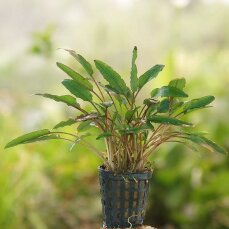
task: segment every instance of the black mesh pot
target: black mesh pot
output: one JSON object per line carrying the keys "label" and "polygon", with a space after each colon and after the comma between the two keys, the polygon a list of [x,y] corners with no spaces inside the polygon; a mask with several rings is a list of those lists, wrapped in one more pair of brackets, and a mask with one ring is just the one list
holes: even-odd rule
{"label": "black mesh pot", "polygon": [[108,228],[117,228],[136,227],[143,224],[145,213],[146,204],[148,199],[149,187],[149,180],[152,176],[152,172],[150,171],[142,173],[134,173],[114,174],[113,172],[107,171],[100,167],[99,170],[99,175],[101,191],[101,196],[103,215],[104,226]]}

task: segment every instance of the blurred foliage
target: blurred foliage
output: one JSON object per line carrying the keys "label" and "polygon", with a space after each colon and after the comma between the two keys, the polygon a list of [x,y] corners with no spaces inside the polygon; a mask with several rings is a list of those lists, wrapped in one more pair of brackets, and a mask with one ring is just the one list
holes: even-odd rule
{"label": "blurred foliage", "polygon": [[[84,229],[98,228],[101,223],[101,211],[97,173],[97,167],[101,162],[91,153],[79,146],[70,151],[70,144],[54,141],[21,146],[4,152],[3,147],[8,140],[25,132],[43,128],[50,128],[64,118],[75,115],[72,110],[58,104],[29,95],[51,91],[62,94],[62,89],[57,86],[62,77],[55,65],[59,57],[74,67],[74,63],[61,51],[53,52],[58,47],[75,49],[86,56],[95,56],[108,62],[124,75],[130,73],[123,67],[131,64],[129,58],[133,46],[137,45],[141,51],[139,58],[139,68],[140,72],[157,63],[165,64],[166,68],[157,80],[153,82],[154,87],[168,82],[175,77],[185,77],[187,81],[187,89],[192,99],[209,94],[215,95],[214,107],[199,113],[190,114],[186,121],[198,122],[199,130],[208,130],[208,137],[229,149],[229,128],[228,124],[229,102],[229,27],[225,25],[229,20],[229,6],[226,0],[210,1],[205,0],[195,1],[184,0],[158,1],[119,0],[111,1],[98,0],[94,2],[89,0],[51,2],[22,0],[15,2],[12,8],[9,1],[1,2],[0,12],[3,19],[15,15],[9,20],[1,20],[0,25],[1,34],[0,39],[1,52],[0,57],[0,158],[0,229],[44,229],[48,228],[71,229],[79,228]],[[160,149],[152,158],[155,165],[154,175],[151,182],[151,191],[146,223],[165,229],[193,228],[224,229],[229,228],[229,184],[228,158],[221,155],[210,154],[205,152],[197,153],[177,145],[170,144]],[[93,143],[102,149],[101,142],[92,139]],[[151,85],[142,93],[149,93]],[[39,31],[31,38],[30,34]],[[51,24],[55,30],[46,26]],[[34,51],[28,53],[28,49]]]}
{"label": "blurred foliage", "polygon": [[53,26],[49,26],[43,30],[45,31],[35,32],[32,34],[32,38],[33,42],[29,50],[31,53],[36,54],[42,55],[46,57],[51,57],[51,56],[53,52],[53,45],[52,38],[54,30],[54,28]]}
{"label": "blurred foliage", "polygon": [[228,228],[229,198],[229,183],[227,182],[229,179],[228,167],[229,158],[220,158],[212,155],[210,156],[205,154],[199,155],[188,150],[184,150],[182,147],[172,146],[169,152],[165,153],[163,160],[159,168],[155,169],[155,173],[151,183],[150,205],[147,213],[146,222],[159,228],[185,228],[189,229],[194,228],[198,229],[205,228],[215,228],[224,229]]}

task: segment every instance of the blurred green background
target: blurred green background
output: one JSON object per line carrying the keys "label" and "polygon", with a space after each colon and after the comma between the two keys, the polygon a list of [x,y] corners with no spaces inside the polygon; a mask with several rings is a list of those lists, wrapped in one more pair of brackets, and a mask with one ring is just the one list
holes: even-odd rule
{"label": "blurred green background", "polygon": [[[185,77],[187,81],[187,92],[194,98],[210,94],[216,96],[214,107],[189,115],[188,119],[197,124],[197,130],[207,130],[211,139],[229,149],[229,124],[228,120],[229,106],[229,0],[223,0],[150,0],[58,0],[20,0],[10,1],[2,0],[0,4],[0,159],[0,229],[85,229],[98,228],[101,224],[101,211],[97,173],[97,168],[101,162],[88,150],[79,146],[70,151],[70,145],[65,142],[52,141],[21,146],[7,150],[2,149],[8,140],[24,133],[41,128],[51,128],[58,122],[76,114],[69,107],[32,95],[39,92],[44,93],[61,94],[65,92],[60,82],[66,76],[56,68],[55,62],[60,61],[82,70],[66,53],[56,48],[68,48],[76,50],[92,62],[95,59],[101,59],[109,63],[128,79],[130,70],[132,46],[137,45],[139,50],[138,65],[140,74],[155,64],[165,64],[166,68],[155,81],[148,85],[148,90],[143,91],[147,97],[151,88],[163,84],[176,77]],[[160,148],[151,159],[155,166],[154,174],[151,184],[151,194],[145,223],[163,229],[229,229],[229,160],[226,156],[204,152],[196,153],[173,143]],[[102,142],[94,140],[96,147],[103,148]],[[75,131],[73,126],[70,130]]]}

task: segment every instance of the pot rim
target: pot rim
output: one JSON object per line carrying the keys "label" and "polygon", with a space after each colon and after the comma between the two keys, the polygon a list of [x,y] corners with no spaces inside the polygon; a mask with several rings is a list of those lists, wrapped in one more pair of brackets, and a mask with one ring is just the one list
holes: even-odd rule
{"label": "pot rim", "polygon": [[125,177],[137,177],[135,178],[139,177],[139,178],[141,177],[146,179],[150,179],[152,176],[153,171],[152,170],[148,170],[139,172],[132,172],[134,173],[128,172],[116,173],[112,171],[108,170],[107,171],[104,167],[104,165],[102,165],[98,167],[99,174],[103,175],[101,176],[106,176],[120,178],[124,179],[122,178]]}

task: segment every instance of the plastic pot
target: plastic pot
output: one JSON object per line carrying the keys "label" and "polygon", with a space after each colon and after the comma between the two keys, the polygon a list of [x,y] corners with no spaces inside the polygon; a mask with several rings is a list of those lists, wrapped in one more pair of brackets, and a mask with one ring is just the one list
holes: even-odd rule
{"label": "plastic pot", "polygon": [[138,173],[130,173],[116,174],[101,167],[99,167],[99,171],[100,189],[102,206],[103,216],[103,221],[104,227],[111,228],[117,228],[136,227],[142,225],[144,220],[145,214],[146,205],[148,200],[149,188],[149,180],[152,176],[152,172],[150,171]]}

